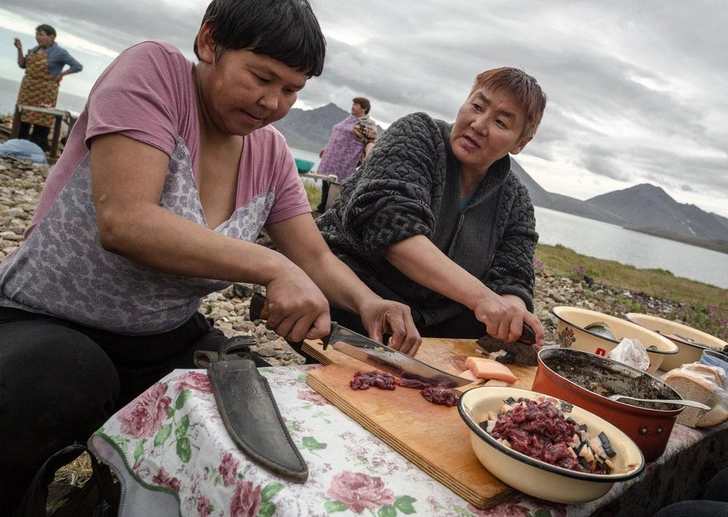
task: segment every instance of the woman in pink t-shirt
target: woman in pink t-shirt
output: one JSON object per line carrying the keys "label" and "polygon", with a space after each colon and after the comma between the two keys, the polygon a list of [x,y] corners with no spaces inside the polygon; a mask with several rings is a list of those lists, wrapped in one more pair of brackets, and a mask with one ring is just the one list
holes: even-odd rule
{"label": "woman in pink t-shirt", "polygon": [[[175,47],[160,41],[141,43],[122,53],[98,80],[60,158],[50,174],[23,245],[0,264],[0,451],[4,467],[0,473],[0,515],[12,512],[39,466],[54,452],[75,441],[84,442],[115,410],[175,368],[192,368],[194,350],[219,350],[227,339],[197,312],[201,297],[237,281],[265,285],[269,306],[268,327],[292,342],[324,337],[331,327],[329,304],[360,314],[370,336],[378,340],[390,333],[392,346],[414,355],[421,340],[406,306],[379,298],[331,253],[317,229],[285,140],[270,124],[286,115],[309,77],[322,74],[326,42],[307,0],[212,0],[193,46],[199,62],[192,64]],[[276,251],[254,243],[263,227],[276,245]]]}

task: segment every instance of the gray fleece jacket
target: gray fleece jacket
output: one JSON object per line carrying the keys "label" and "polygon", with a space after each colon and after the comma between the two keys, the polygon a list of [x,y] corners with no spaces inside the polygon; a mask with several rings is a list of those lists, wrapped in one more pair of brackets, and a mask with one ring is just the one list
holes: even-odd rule
{"label": "gray fleece jacket", "polygon": [[384,257],[389,246],[415,235],[425,235],[446,255],[498,294],[514,294],[522,298],[531,312],[534,281],[533,256],[538,237],[535,228],[534,210],[526,188],[511,170],[508,156],[494,163],[468,203],[461,210],[460,189],[460,166],[451,149],[449,139],[452,125],[435,119],[424,113],[415,113],[399,119],[387,129],[362,165],[341,187],[341,193],[327,212],[317,219],[317,223],[332,251],[351,267],[366,284],[382,297],[400,301],[410,306],[417,325],[428,326],[443,322],[468,308],[414,282],[391,265]]}

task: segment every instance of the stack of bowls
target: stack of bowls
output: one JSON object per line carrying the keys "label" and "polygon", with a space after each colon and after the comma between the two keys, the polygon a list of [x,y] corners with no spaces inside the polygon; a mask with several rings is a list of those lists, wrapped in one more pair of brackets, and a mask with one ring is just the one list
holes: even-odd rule
{"label": "stack of bowls", "polygon": [[674,342],[678,348],[678,354],[665,356],[660,368],[665,371],[676,368],[683,364],[699,362],[703,351],[714,349],[721,350],[728,346],[726,342],[711,335],[683,324],[654,316],[638,313],[629,313],[624,316],[629,321],[660,334]]}
{"label": "stack of bowls", "polygon": [[[665,359],[678,353],[678,346],[671,340],[638,324],[619,318],[602,313],[581,308],[565,306],[557,306],[551,310],[558,320],[557,341],[561,346],[593,353],[598,355],[607,356],[624,338],[637,339],[646,349],[651,362],[646,372],[653,373],[660,368]],[[586,327],[597,325],[595,330],[589,331]],[[610,331],[614,338],[605,333],[606,328]]]}

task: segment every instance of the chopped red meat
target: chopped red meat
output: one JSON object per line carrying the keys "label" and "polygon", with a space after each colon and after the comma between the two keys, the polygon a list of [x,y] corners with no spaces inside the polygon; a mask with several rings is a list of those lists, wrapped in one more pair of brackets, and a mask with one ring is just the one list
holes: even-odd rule
{"label": "chopped red meat", "polygon": [[537,402],[529,399],[521,398],[512,410],[500,415],[491,432],[493,437],[507,440],[514,450],[551,464],[577,471],[588,471],[569,450],[574,435],[580,436],[581,428],[574,422],[566,419],[562,411],[555,405],[548,401]]}
{"label": "chopped red meat", "polygon": [[351,388],[357,390],[365,390],[372,386],[384,390],[395,390],[395,379],[391,374],[374,370],[376,371],[364,372],[357,372],[350,384]]}
{"label": "chopped red meat", "polygon": [[421,391],[423,397],[430,402],[436,404],[450,406],[455,406],[458,402],[458,395],[453,390],[446,388],[429,386]]}

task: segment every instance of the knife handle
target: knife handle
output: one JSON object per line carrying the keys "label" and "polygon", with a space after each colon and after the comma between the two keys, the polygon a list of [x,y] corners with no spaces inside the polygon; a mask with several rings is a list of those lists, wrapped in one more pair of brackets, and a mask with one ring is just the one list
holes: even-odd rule
{"label": "knife handle", "polygon": [[535,331],[531,326],[524,322],[523,327],[522,334],[518,341],[524,344],[530,345],[535,344],[536,340]]}
{"label": "knife handle", "polygon": [[250,320],[253,321],[262,319],[267,320],[269,316],[269,309],[266,297],[258,292],[254,292],[251,300],[249,312]]}

